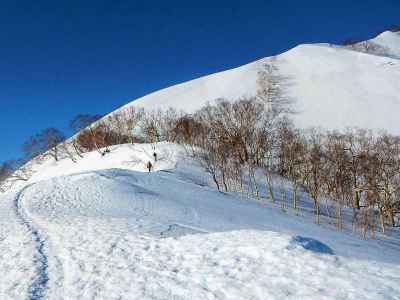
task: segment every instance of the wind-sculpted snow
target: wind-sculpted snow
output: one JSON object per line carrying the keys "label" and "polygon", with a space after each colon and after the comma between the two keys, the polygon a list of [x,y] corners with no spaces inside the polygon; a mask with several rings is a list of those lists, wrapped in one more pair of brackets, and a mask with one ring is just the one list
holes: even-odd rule
{"label": "wind-sculpted snow", "polygon": [[[151,145],[117,146],[109,156],[100,157],[98,153],[87,154],[81,164],[64,161],[52,165],[44,163],[28,187],[16,194],[3,195],[0,199],[0,271],[0,299],[124,299],[398,299],[400,295],[400,246],[396,235],[388,236],[386,240],[363,240],[347,231],[340,233],[323,221],[321,227],[313,223],[312,213],[307,213],[305,198],[300,200],[301,212],[296,216],[289,210],[285,212],[269,202],[255,202],[235,194],[218,192],[210,183],[210,178],[191,160],[180,155],[179,147],[163,143],[156,146],[161,160],[155,163],[156,172],[146,173],[143,163],[148,157]],[[67,175],[58,176],[63,169]]]}
{"label": "wind-sculpted snow", "polygon": [[[363,259],[356,246],[339,246],[343,236],[309,223],[291,218],[257,203],[252,203],[231,195],[220,193],[215,189],[182,180],[182,170],[177,177],[174,171],[149,173],[114,169],[71,175],[37,183],[25,191],[26,208],[47,235],[53,246],[52,250],[61,260],[64,267],[63,292],[70,299],[189,299],[274,299],[283,298],[334,299],[384,299],[383,294],[388,299],[400,294],[400,290],[394,282],[400,279],[400,262],[388,264],[373,246]],[[317,250],[331,249],[330,256],[321,257]],[[292,236],[301,232],[314,237],[306,239]],[[350,238],[353,243],[360,245],[368,242]],[[294,240],[301,247],[293,247]],[[48,297],[58,299],[57,294]],[[189,230],[175,230],[185,228]]]}

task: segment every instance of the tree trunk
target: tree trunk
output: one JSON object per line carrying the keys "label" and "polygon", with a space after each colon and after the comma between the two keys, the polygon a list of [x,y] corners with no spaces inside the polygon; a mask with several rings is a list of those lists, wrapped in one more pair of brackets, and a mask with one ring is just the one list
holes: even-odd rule
{"label": "tree trunk", "polygon": [[271,172],[267,172],[266,174],[267,180],[266,179],[267,183],[268,189],[270,196],[272,202],[275,203],[275,198],[273,188],[273,183],[272,174],[269,173]]}
{"label": "tree trunk", "polygon": [[83,158],[83,156],[79,150],[78,149],[75,143],[75,142],[74,140],[73,145],[74,149],[76,153],[79,157]]}
{"label": "tree trunk", "polygon": [[217,187],[218,191],[220,191],[220,187],[217,179],[215,174],[213,172],[212,176],[213,180]]}
{"label": "tree trunk", "polygon": [[226,192],[228,192],[228,188],[226,182],[226,178],[225,173],[226,172],[222,171],[222,179],[225,191]]}
{"label": "tree trunk", "polygon": [[299,188],[297,183],[294,184],[293,195],[293,207],[296,212],[298,209],[298,188]]}
{"label": "tree trunk", "polygon": [[360,193],[359,191],[355,191],[354,194],[354,207],[358,210],[360,210]]}
{"label": "tree trunk", "polygon": [[337,227],[338,231],[341,231],[342,229],[342,210],[341,203],[338,202],[337,205]]}

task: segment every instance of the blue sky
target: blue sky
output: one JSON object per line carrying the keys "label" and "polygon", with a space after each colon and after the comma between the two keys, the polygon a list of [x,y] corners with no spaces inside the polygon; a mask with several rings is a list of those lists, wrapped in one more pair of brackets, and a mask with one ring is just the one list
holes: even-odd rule
{"label": "blue sky", "polygon": [[277,54],[300,43],[317,42],[337,43],[351,37],[368,39],[389,25],[400,24],[400,0],[371,1],[367,0],[305,1],[235,1],[231,0],[211,1],[146,1],[146,5],[138,1],[76,1],[1,1],[0,12],[0,126],[1,134],[0,161],[19,157],[21,145],[29,136],[47,127],[56,127],[67,133],[68,121],[77,113],[105,114],[133,99],[159,89],[204,75],[238,66],[266,56]]}

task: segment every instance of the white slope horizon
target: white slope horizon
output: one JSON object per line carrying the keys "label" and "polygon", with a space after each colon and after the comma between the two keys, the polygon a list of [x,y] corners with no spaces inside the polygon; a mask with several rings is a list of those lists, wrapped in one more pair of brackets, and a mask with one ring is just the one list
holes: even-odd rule
{"label": "white slope horizon", "polygon": [[279,74],[289,79],[286,88],[287,94],[295,101],[293,119],[299,128],[319,127],[330,130],[342,130],[348,127],[356,127],[374,130],[383,130],[393,134],[400,134],[400,128],[398,121],[400,106],[400,32],[385,32],[370,41],[385,48],[388,56],[381,56],[354,51],[345,47],[326,44],[310,44],[300,45],[282,54],[272,57],[267,57],[240,67],[206,76],[166,88],[134,100],[112,113],[132,107],[138,107],[150,110],[167,109],[171,107],[177,110],[192,113],[202,107],[208,102],[212,102],[219,98],[223,98],[233,101],[243,97],[250,97],[256,94],[258,73],[266,63],[270,63],[272,59],[279,70]]}

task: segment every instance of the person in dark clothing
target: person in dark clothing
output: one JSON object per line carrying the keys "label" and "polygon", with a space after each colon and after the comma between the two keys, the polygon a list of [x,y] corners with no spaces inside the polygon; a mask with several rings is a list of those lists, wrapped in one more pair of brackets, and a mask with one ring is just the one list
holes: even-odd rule
{"label": "person in dark clothing", "polygon": [[153,166],[151,162],[149,161],[148,160],[147,167],[149,173],[150,173]]}
{"label": "person in dark clothing", "polygon": [[155,152],[153,152],[154,161],[156,162],[157,160],[157,153]]}

